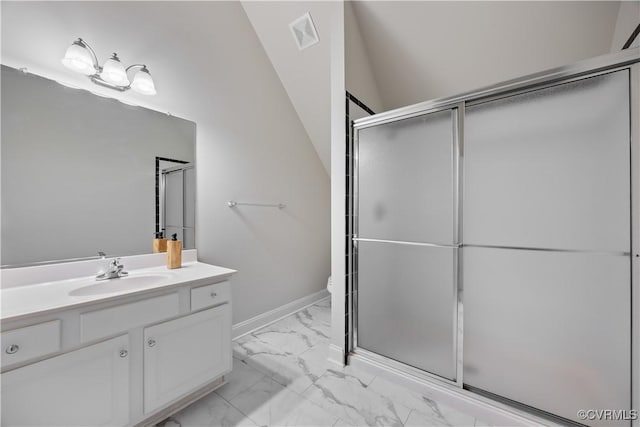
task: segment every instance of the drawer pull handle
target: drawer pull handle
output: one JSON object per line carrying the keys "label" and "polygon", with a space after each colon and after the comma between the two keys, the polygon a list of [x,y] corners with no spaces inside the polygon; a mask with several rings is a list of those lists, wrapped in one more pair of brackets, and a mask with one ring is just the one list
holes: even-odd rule
{"label": "drawer pull handle", "polygon": [[217,297],[217,293],[216,292],[213,292],[209,295],[213,298],[216,298]]}
{"label": "drawer pull handle", "polygon": [[147,343],[149,347],[154,347],[156,345],[156,341],[153,339],[149,339]]}
{"label": "drawer pull handle", "polygon": [[128,355],[128,351],[125,349],[124,349],[120,351],[120,357],[122,358],[126,358]]}
{"label": "drawer pull handle", "polygon": [[19,346],[15,344],[12,344],[6,348],[6,353],[9,354],[14,354],[18,352],[19,348]]}

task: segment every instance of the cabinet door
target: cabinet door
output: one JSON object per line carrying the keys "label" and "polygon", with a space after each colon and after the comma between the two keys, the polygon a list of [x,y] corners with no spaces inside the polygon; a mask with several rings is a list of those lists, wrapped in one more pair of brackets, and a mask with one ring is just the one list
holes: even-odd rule
{"label": "cabinet door", "polygon": [[129,340],[126,335],[4,373],[1,377],[2,385],[2,426],[123,426],[129,423],[129,358],[128,354]]}
{"label": "cabinet door", "polygon": [[221,306],[147,328],[144,332],[144,410],[148,413],[188,393],[226,373],[231,370],[231,320],[229,303]]}

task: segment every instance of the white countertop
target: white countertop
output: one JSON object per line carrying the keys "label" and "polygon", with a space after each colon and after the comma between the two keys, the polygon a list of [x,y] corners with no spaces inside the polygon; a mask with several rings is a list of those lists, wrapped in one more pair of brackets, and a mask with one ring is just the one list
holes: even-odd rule
{"label": "white countertop", "polygon": [[5,321],[38,315],[88,304],[108,301],[141,294],[149,293],[178,286],[210,283],[225,280],[237,271],[222,267],[197,262],[189,262],[183,264],[182,268],[169,270],[164,266],[159,266],[133,270],[129,270],[129,277],[102,281],[96,281],[94,276],[90,276],[18,286],[4,288],[0,290],[0,320]]}

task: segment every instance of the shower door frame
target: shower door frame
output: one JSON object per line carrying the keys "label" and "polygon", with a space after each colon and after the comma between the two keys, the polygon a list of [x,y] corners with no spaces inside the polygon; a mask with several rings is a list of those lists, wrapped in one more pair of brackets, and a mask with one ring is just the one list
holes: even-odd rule
{"label": "shower door frame", "polygon": [[[463,237],[462,216],[463,212],[464,134],[465,107],[475,105],[510,96],[542,89],[617,71],[629,70],[630,134],[630,252],[624,254],[630,257],[631,360],[630,409],[640,410],[640,48],[633,48],[519,78],[455,96],[428,101],[359,119],[353,122],[352,140],[347,148],[347,159],[352,159],[352,175],[347,177],[347,215],[350,220],[348,235],[351,244],[346,246],[347,268],[346,276],[347,314],[346,323],[349,361],[356,360],[375,365],[418,380],[433,383],[433,381],[459,389],[465,388],[463,374],[463,348],[464,326],[462,260]],[[360,130],[436,112],[444,110],[457,110],[453,124],[454,137],[453,158],[454,241],[457,247],[454,259],[454,332],[455,382],[358,347],[358,303],[357,248],[359,239],[358,228],[358,139]],[[633,426],[640,427],[640,418],[633,421]]]}
{"label": "shower door frame", "polygon": [[[167,208],[166,204],[167,192],[166,178],[168,174],[177,173],[182,173],[182,226],[173,228],[181,228],[182,232],[182,238],[183,246],[185,246],[185,230],[190,229],[194,229],[194,240],[193,245],[195,248],[195,222],[193,227],[185,227],[185,214],[187,209],[186,204],[187,194],[186,171],[189,170],[195,170],[195,164],[191,162],[185,162],[182,164],[164,169],[160,173],[160,192],[161,196],[160,205],[161,216],[159,220],[160,228],[162,232],[166,233],[167,223],[166,225],[167,214],[166,212]],[[195,196],[196,189],[194,185],[193,191]],[[195,213],[196,208],[194,204],[193,208]],[[170,238],[166,234],[164,238]]]}
{"label": "shower door frame", "polygon": [[[453,217],[452,244],[407,242],[401,241],[389,241],[378,239],[359,238],[358,222],[354,219],[359,217],[358,206],[358,187],[359,165],[358,159],[359,147],[358,134],[359,130],[380,124],[368,126],[355,126],[361,120],[371,120],[373,116],[355,121],[352,144],[353,174],[353,185],[349,186],[353,193],[347,198],[353,201],[353,205],[347,208],[352,209],[352,248],[349,254],[354,258],[348,262],[347,285],[351,286],[350,297],[352,316],[347,329],[351,333],[349,355],[358,354],[378,363],[383,363],[411,374],[418,377],[432,378],[462,387],[461,365],[462,361],[462,307],[461,290],[459,286],[461,274],[461,251],[462,231],[461,212],[462,194],[461,190],[462,180],[462,168],[460,163],[462,151],[464,116],[464,101],[454,103],[445,103],[412,115],[395,119],[385,120],[385,123],[408,119],[416,116],[446,111],[450,111],[452,115],[452,196],[453,204],[452,211]],[[455,368],[455,380],[451,380],[361,348],[357,348],[357,298],[352,297],[357,294],[357,275],[351,274],[356,272],[357,249],[359,241],[372,241],[451,249],[455,251],[453,257],[453,283],[454,287],[452,303],[453,327],[453,361]]]}

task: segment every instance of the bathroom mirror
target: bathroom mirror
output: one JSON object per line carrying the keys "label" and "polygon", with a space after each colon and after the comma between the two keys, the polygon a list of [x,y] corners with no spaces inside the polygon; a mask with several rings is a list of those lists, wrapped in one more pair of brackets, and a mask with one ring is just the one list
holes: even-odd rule
{"label": "bathroom mirror", "polygon": [[108,257],[150,253],[155,231],[165,227],[184,241],[185,249],[194,248],[195,188],[195,123],[163,113],[125,104],[111,98],[100,97],[87,91],[63,86],[54,81],[4,66],[1,70],[1,233],[0,263],[3,267],[34,264],[44,262],[92,257],[103,251]]}

